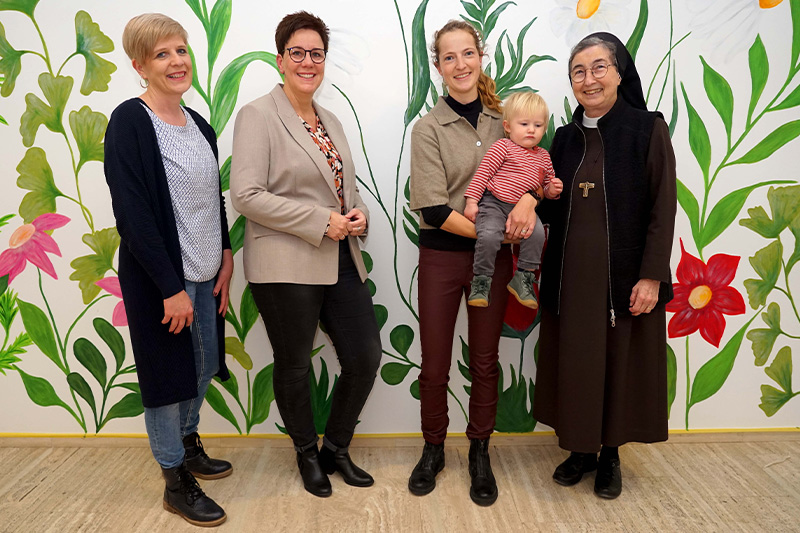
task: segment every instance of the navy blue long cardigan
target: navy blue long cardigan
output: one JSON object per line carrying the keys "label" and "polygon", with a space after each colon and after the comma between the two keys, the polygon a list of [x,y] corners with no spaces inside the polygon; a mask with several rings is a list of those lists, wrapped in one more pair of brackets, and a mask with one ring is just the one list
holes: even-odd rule
{"label": "navy blue long cardigan", "polygon": [[[144,407],[153,408],[197,397],[197,383],[193,347],[189,328],[184,328],[178,335],[168,332],[169,324],[160,323],[164,316],[164,300],[184,290],[183,267],[178,233],[165,171],[154,128],[141,99],[134,98],[121,103],[111,115],[105,138],[105,176],[110,189],[117,230],[121,238],[119,253],[119,278],[128,320],[132,346]],[[218,159],[216,136],[211,126],[197,112],[187,109]],[[227,380],[229,375],[225,362],[224,337],[225,320],[217,314],[219,349],[219,378]],[[220,217],[223,250],[231,248],[224,203],[220,187]]]}

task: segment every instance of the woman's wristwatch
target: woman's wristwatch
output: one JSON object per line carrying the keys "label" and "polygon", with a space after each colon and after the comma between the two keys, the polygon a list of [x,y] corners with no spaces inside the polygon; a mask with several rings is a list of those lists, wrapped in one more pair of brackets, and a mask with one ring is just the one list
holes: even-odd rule
{"label": "woman's wristwatch", "polygon": [[538,194],[537,190],[536,190],[533,189],[526,192],[531,195],[533,198],[537,200],[537,203],[540,203],[542,201],[542,197]]}

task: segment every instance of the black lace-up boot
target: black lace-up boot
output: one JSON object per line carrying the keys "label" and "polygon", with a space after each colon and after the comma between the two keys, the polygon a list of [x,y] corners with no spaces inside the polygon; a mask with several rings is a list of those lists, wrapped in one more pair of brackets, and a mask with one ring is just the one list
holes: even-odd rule
{"label": "black lace-up boot", "polygon": [[192,474],[198,478],[206,480],[211,480],[223,478],[232,474],[232,466],[230,462],[222,460],[210,458],[204,451],[203,445],[197,432],[186,435],[183,439],[183,444],[185,451],[185,461],[186,467]]}
{"label": "black lace-up boot", "polygon": [[482,506],[490,506],[497,500],[498,494],[495,478],[492,471],[489,455],[489,438],[484,439],[470,439],[470,448],[468,456],[469,462],[469,470],[471,481],[470,496],[473,502]]}
{"label": "black lace-up boot", "polygon": [[408,483],[408,487],[411,493],[420,496],[425,495],[434,490],[436,483],[435,479],[437,474],[445,467],[444,444],[433,444],[426,442],[424,446],[422,456],[412,472]]}
{"label": "black lace-up boot", "polygon": [[167,511],[177,514],[193,525],[204,527],[213,527],[222,524],[227,518],[225,511],[213,500],[204,494],[191,472],[187,471],[185,463],[175,468],[166,469],[162,468],[162,473],[166,483],[163,502],[163,506]]}

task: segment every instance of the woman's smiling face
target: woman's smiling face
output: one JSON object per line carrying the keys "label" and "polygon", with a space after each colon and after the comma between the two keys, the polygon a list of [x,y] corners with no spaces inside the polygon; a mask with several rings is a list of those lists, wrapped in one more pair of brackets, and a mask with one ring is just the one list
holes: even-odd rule
{"label": "woman's smiling face", "polygon": [[[319,87],[324,77],[325,63],[313,63],[310,53],[306,53],[304,59],[298,63],[294,62],[289,56],[289,52],[282,50],[276,59],[280,72],[284,74],[284,87],[291,93],[312,96]],[[324,48],[322,39],[316,31],[309,29],[299,29],[291,35],[286,44],[286,49],[296,47],[308,50]]]}
{"label": "woman's smiling face", "polygon": [[192,79],[192,64],[188,51],[188,47],[182,37],[175,35],[163,39],[158,42],[152,51],[141,64],[134,60],[133,65],[142,78],[148,82],[148,91],[157,95],[166,96],[181,96],[191,87]]}
{"label": "woman's smiling face", "polygon": [[[579,69],[585,71],[585,78],[579,82],[572,82],[572,88],[577,101],[583,106],[587,117],[598,117],[607,113],[613,106],[617,99],[617,90],[621,80],[618,69],[607,48],[599,44],[585,49],[575,55],[570,66],[570,74]],[[592,68],[598,65],[608,65],[608,70],[602,78],[596,78],[592,72]]]}
{"label": "woman's smiling face", "polygon": [[440,36],[438,61],[436,68],[447,86],[449,95],[461,103],[469,103],[478,98],[477,84],[481,71],[481,57],[474,36],[469,32],[462,30],[454,30]]}

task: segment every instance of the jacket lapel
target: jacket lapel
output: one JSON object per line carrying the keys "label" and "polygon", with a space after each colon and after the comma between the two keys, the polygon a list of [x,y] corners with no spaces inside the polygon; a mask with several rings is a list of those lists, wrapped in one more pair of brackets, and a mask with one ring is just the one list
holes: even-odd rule
{"label": "jacket lapel", "polygon": [[351,192],[350,188],[355,186],[355,169],[345,134],[339,122],[332,113],[320,106],[316,106],[316,111],[332,142],[341,156],[343,169],[343,191],[345,203],[345,209],[349,211],[351,207],[349,200]]}

